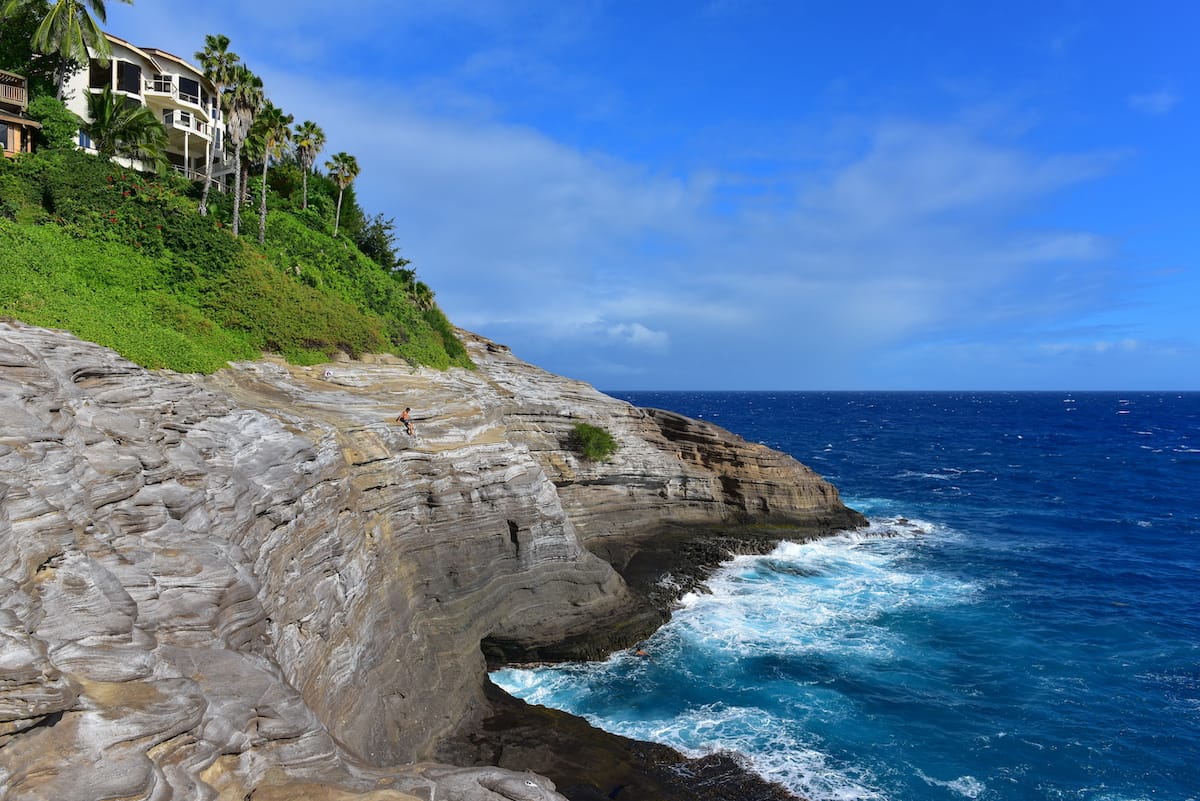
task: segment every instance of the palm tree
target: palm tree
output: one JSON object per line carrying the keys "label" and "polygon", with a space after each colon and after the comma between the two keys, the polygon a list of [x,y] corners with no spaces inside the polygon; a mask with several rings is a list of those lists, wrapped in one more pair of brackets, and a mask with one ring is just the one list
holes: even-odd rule
{"label": "palm tree", "polygon": [[330,171],[330,177],[339,188],[339,193],[336,207],[334,235],[336,238],[340,222],[340,213],[342,206],[342,201],[345,188],[350,185],[359,173],[359,166],[355,158],[346,152],[340,152],[332,156],[325,166]]}
{"label": "palm tree", "polygon": [[168,141],[166,130],[156,115],[147,107],[127,102],[125,97],[114,94],[110,87],[105,87],[101,93],[91,93],[88,97],[88,114],[91,121],[82,123],[81,129],[90,137],[93,145],[102,156],[110,159],[119,155],[153,163],[157,171],[162,172],[167,168],[166,148]]}
{"label": "palm tree", "polygon": [[298,125],[293,137],[295,155],[303,170],[302,177],[303,184],[302,201],[302,209],[307,209],[307,188],[308,176],[312,169],[317,156],[326,143],[325,133],[317,124],[311,121],[306,121]]}
{"label": "palm tree", "polygon": [[[195,57],[199,62],[207,79],[213,83],[218,104],[221,103],[225,86],[229,84],[234,69],[240,62],[240,58],[228,49],[230,41],[226,35],[205,35],[205,48],[195,53]],[[206,174],[199,207],[200,216],[206,216],[208,199],[212,180],[213,139],[211,135],[206,148]],[[214,118],[211,130],[215,133],[216,127]]]}
{"label": "palm tree", "polygon": [[265,229],[267,209],[267,173],[269,163],[272,157],[278,157],[282,152],[284,144],[290,140],[293,115],[283,113],[282,110],[267,101],[255,120],[254,125],[263,142],[262,173],[258,243],[262,245],[265,239]]}
{"label": "palm tree", "polygon": [[235,173],[232,231],[235,237],[239,234],[240,210],[243,189],[240,170],[242,148],[254,119],[264,101],[262,80],[241,63],[232,68],[223,98],[226,117],[226,130],[228,139],[234,143],[234,162],[240,167]]}
{"label": "palm tree", "polygon": [[[58,55],[57,98],[62,101],[68,66],[71,62],[85,66],[90,59],[89,48],[93,51],[98,62],[103,66],[108,65],[111,49],[99,23],[106,22],[105,0],[54,0],[49,6],[45,17],[35,31],[31,43],[34,50],[42,53]],[[28,7],[42,4],[45,0],[1,0],[0,19],[4,19]],[[117,0],[131,5],[134,0]],[[89,6],[95,18],[88,11]]]}

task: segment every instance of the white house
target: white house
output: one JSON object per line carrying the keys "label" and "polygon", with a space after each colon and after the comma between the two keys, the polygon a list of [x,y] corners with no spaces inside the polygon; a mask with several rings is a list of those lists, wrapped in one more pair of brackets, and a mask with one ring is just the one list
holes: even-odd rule
{"label": "white house", "polygon": [[[180,57],[156,48],[141,48],[110,34],[105,34],[112,51],[109,63],[104,67],[93,57],[87,68],[74,74],[68,82],[66,94],[68,108],[84,119],[88,119],[88,95],[110,87],[114,93],[124,96],[127,102],[149,107],[162,121],[168,134],[167,156],[173,169],[192,179],[202,179],[205,171],[206,149],[210,141],[213,145],[214,180],[219,181],[233,172],[232,157],[225,154],[225,124],[213,84],[204,77],[200,69]],[[79,143],[83,149],[95,152],[88,137],[81,131]],[[127,160],[123,162],[137,169],[148,169],[146,165]]]}

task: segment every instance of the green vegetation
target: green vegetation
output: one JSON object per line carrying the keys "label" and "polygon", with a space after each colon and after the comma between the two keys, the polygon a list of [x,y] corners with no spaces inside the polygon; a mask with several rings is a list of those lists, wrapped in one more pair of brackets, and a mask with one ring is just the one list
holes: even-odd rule
{"label": "green vegetation", "polygon": [[[221,34],[205,36],[205,47],[194,54],[203,71],[204,76],[213,83],[216,96],[222,99],[222,106],[224,109],[224,89],[231,79],[234,67],[240,62],[240,57],[229,49],[230,41],[227,36]],[[203,216],[207,214],[208,202],[212,182],[213,142],[210,138],[206,146],[206,156],[205,177],[198,212]]]}
{"label": "green vegetation", "polygon": [[326,164],[331,178],[339,189],[334,221],[334,236],[337,236],[339,228],[344,194],[346,189],[352,182],[359,172],[359,167],[356,158],[345,152],[337,152]]}
{"label": "green vegetation", "polygon": [[348,237],[332,238],[332,187],[327,179],[313,181],[314,196],[325,199],[302,211],[285,198],[271,196],[263,249],[234,238],[227,227],[233,204],[229,195],[214,196],[210,216],[200,216],[194,198],[199,188],[177,177],[146,177],[75,150],[48,150],[0,161],[0,313],[42,326],[62,328],[104,345],[145,366],[204,372],[221,368],[228,360],[257,358],[263,350],[280,353],[295,363],[318,363],[336,353],[391,352],[416,363],[439,367],[471,365],[445,316],[435,306],[420,308],[421,286],[409,269],[387,270],[360,252]]}
{"label": "green vegetation", "polygon": [[604,461],[618,449],[618,445],[608,431],[601,427],[582,422],[575,424],[568,440],[568,447],[581,455],[586,459],[592,461]]}
{"label": "green vegetation", "polygon": [[158,172],[164,172],[169,168],[166,153],[168,138],[165,128],[152,111],[144,106],[126,103],[124,97],[113,93],[110,87],[105,87],[102,92],[89,94],[87,99],[89,120],[79,127],[91,138],[93,146],[101,156],[110,159],[119,155],[140,159],[144,162],[155,165]]}
{"label": "green vegetation", "polygon": [[82,128],[83,121],[60,101],[49,95],[33,97],[29,104],[28,111],[30,117],[41,123],[42,127],[37,133],[38,148],[61,149],[74,148],[76,132]]}
{"label": "green vegetation", "polygon": [[[196,56],[225,113],[227,145],[233,150],[233,193],[211,193],[213,150],[206,149],[203,180],[194,183],[166,173],[168,137],[154,111],[108,89],[88,94],[88,120],[80,120],[51,95],[62,92],[64,78],[87,66],[89,46],[97,64],[108,62],[109,45],[97,23],[106,19],[102,0],[0,0],[5,36],[0,45],[0,68],[31,76],[30,116],[42,123],[38,152],[0,161],[0,313],[39,325],[62,328],[114,349],[139,364],[185,371],[213,371],[230,360],[256,358],[264,351],[278,352],[294,363],[318,363],[336,353],[391,352],[415,363],[438,367],[471,366],[468,355],[427,287],[396,253],[393,220],[367,216],[358,205],[352,183],[360,171],[355,157],[339,151],[328,164],[329,175],[312,172],[326,135],[310,120],[291,130],[292,117],[269,102],[261,80],[230,49],[228,36],[208,35]],[[242,209],[257,201],[259,209],[258,247],[239,239]],[[119,156],[158,167],[160,175],[151,178],[112,163]],[[88,134],[99,158],[75,150],[76,131]],[[247,181],[252,169],[261,181]]]}
{"label": "green vegetation", "polygon": [[[0,6],[0,19],[15,19],[32,16],[41,20],[31,35],[30,43],[34,51],[57,57],[57,99],[62,99],[65,79],[73,71],[73,65],[87,64],[90,47],[101,64],[107,64],[111,50],[99,24],[106,21],[105,3],[101,0],[54,0],[48,3],[44,0],[4,0]],[[133,0],[118,0],[131,4]]]}

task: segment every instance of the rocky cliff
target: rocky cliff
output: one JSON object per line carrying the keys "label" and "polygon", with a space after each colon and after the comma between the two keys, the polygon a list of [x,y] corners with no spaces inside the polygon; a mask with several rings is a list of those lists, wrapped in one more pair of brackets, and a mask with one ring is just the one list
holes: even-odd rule
{"label": "rocky cliff", "polygon": [[[671,599],[651,591],[663,569],[678,569],[687,531],[719,531],[715,559],[734,530],[766,542],[780,525],[796,537],[857,525],[862,519],[841,505],[836,490],[794,460],[704,423],[631,406],[523,363],[501,346],[464,334],[478,370],[435,372],[385,357],[305,369],[269,359],[202,376],[145,371],[104,349],[60,333],[0,321],[0,798],[93,801],[97,799],[561,799],[543,776],[490,767],[454,767],[429,760],[466,753],[447,746],[495,719],[495,705],[485,694],[486,660],[594,655],[627,644],[659,624]],[[564,446],[573,424],[601,424],[620,446],[608,463],[583,462]],[[406,405],[414,410],[415,436],[391,422]]]}

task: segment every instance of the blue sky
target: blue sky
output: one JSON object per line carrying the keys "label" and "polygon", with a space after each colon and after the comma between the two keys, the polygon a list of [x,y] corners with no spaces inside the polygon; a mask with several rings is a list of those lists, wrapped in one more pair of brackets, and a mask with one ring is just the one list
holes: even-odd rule
{"label": "blue sky", "polygon": [[1200,201],[1200,67],[1194,54],[1200,3],[1179,2],[777,2],[765,0],[420,0],[412,1],[208,0],[200,24],[195,5],[171,0],[137,0],[133,7],[109,2],[109,30],[117,36],[191,57],[207,33],[225,33],[280,107],[327,130],[329,149],[354,153],[363,170],[356,184],[364,208],[395,219],[399,245],[454,322],[512,347],[524,360],[607,389],[1200,389]]}

